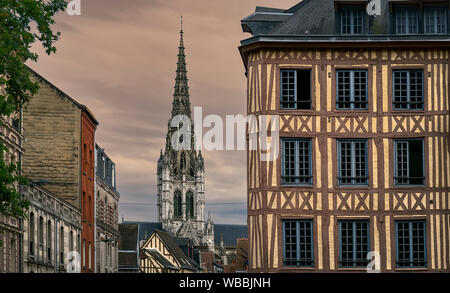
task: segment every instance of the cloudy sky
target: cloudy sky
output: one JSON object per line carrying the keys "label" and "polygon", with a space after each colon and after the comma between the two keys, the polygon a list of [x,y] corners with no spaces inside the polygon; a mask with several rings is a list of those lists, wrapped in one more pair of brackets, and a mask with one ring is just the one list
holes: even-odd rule
{"label": "cloudy sky", "polygon": [[[179,40],[180,18],[182,14],[191,100],[191,105],[203,107],[203,115],[217,114],[223,117],[228,114],[245,114],[246,96],[246,82],[243,65],[238,51],[239,41],[251,36],[241,31],[240,20],[254,12],[256,6],[288,8],[300,1],[293,0],[81,0],[81,16],[72,16],[62,13],[56,17],[56,29],[61,32],[61,38],[56,45],[58,54],[49,57],[43,54],[39,47],[35,47],[36,52],[41,53],[38,63],[28,63],[31,67],[73,98],[89,107],[100,123],[96,133],[96,140],[116,163],[118,187],[120,194],[119,216],[131,221],[156,221],[156,166],[160,150],[164,145],[172,99]],[[206,210],[211,212],[214,223],[246,224],[246,164],[244,151],[215,151],[204,153],[206,173]]]}

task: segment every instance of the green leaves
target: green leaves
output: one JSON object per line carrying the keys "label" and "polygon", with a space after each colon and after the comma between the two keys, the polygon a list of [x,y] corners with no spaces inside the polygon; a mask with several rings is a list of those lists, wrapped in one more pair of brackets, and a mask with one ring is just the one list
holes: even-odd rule
{"label": "green leaves", "polygon": [[[8,117],[12,114],[19,112],[22,108],[39,90],[39,84],[30,80],[30,73],[25,64],[28,60],[37,61],[38,57],[37,53],[31,51],[31,47],[36,41],[40,42],[47,54],[56,53],[54,43],[60,38],[60,32],[54,33],[52,29],[55,14],[64,10],[67,6],[66,0],[0,0],[0,117]],[[13,164],[5,164],[4,155],[6,149],[0,137],[0,213],[11,216],[20,217],[24,216],[24,211],[28,206],[28,202],[22,200],[18,191],[19,184],[25,184],[25,179],[20,174],[20,166]]]}

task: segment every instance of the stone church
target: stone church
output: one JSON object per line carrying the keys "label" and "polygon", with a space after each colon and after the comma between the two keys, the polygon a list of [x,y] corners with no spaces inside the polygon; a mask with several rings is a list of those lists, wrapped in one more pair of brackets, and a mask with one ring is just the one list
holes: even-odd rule
{"label": "stone church", "polygon": [[[172,232],[177,237],[183,237],[190,238],[197,247],[207,245],[210,251],[214,251],[214,224],[210,216],[205,222],[205,203],[204,162],[201,151],[196,151],[193,122],[191,115],[187,74],[183,38],[183,29],[180,33],[180,41],[171,117],[169,121],[165,148],[161,152],[157,167],[157,177],[158,191],[157,195],[158,211],[158,221],[164,230]],[[189,147],[181,149],[172,146],[172,136],[182,127],[181,123],[172,128],[172,120],[179,115],[185,115],[191,122],[190,133],[186,133],[178,139],[182,142],[183,137],[190,137]]]}

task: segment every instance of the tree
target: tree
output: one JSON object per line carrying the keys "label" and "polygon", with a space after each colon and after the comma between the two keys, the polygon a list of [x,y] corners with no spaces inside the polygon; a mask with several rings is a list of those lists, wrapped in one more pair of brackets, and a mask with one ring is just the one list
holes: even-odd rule
{"label": "tree", "polygon": [[[65,0],[0,0],[0,117],[9,117],[14,113],[18,113],[39,90],[39,84],[30,80],[30,73],[25,63],[30,60],[36,62],[39,54],[31,51],[31,45],[38,41],[43,47],[48,55],[57,52],[54,43],[60,38],[60,32],[54,33],[51,26],[55,24],[54,15],[68,7]],[[6,164],[4,153],[7,149],[0,137],[0,213],[7,216],[20,217],[24,216],[29,203],[20,197],[17,186],[27,181],[20,174],[20,166],[16,164]],[[0,119],[0,128],[4,126]]]}

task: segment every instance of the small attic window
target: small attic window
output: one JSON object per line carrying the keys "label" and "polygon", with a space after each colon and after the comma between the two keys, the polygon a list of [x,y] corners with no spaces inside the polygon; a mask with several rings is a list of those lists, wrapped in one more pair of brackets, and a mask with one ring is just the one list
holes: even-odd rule
{"label": "small attic window", "polygon": [[364,16],[365,14],[363,6],[341,6],[338,13],[340,29],[340,34],[345,35],[356,35],[365,33],[364,28]]}

